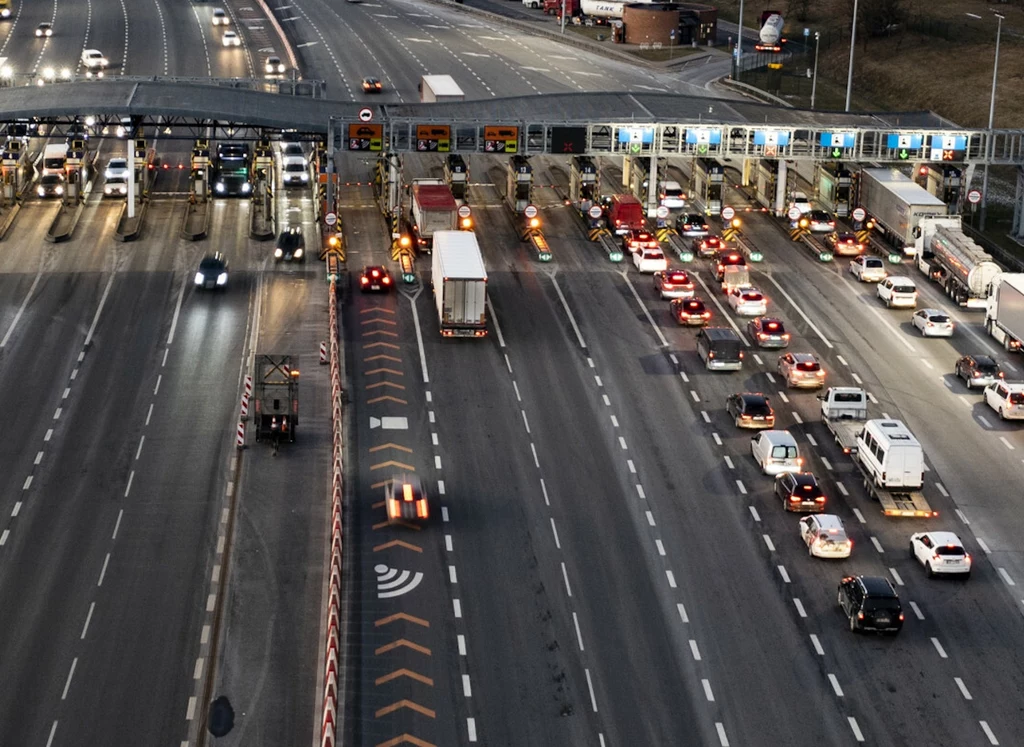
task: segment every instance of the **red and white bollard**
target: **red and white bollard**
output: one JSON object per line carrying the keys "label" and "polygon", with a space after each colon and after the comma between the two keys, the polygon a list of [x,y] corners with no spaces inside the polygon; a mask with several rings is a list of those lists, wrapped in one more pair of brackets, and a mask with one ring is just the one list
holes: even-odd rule
{"label": "red and white bollard", "polygon": [[249,400],[250,398],[248,394],[243,394],[241,399],[241,403],[240,410],[241,420],[244,421],[248,418],[249,406]]}
{"label": "red and white bollard", "polygon": [[245,445],[245,427],[243,422],[239,422],[237,425],[236,438],[236,447],[239,449],[243,449]]}
{"label": "red and white bollard", "polygon": [[251,397],[253,388],[252,376],[246,375],[244,378],[244,395],[247,397]]}
{"label": "red and white bollard", "polygon": [[322,365],[328,363],[328,352],[327,343],[322,341],[320,344],[320,364]]}

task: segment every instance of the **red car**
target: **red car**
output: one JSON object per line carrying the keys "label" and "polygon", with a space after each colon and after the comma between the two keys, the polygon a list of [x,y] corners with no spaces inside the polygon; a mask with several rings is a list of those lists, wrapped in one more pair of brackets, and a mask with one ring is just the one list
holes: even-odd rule
{"label": "red car", "polygon": [[360,287],[363,292],[377,291],[378,292],[389,292],[393,283],[389,272],[385,266],[368,266],[363,268],[360,278]]}
{"label": "red car", "polygon": [[711,316],[711,312],[707,308],[704,302],[697,298],[691,298],[687,299],[676,299],[671,302],[670,307],[670,311],[678,324],[686,326],[703,326],[707,324]]}

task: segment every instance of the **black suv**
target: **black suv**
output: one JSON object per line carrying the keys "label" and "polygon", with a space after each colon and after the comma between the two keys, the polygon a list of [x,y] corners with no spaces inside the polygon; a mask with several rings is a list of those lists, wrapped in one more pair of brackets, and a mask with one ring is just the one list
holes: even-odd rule
{"label": "black suv", "polygon": [[775,418],[774,413],[767,397],[761,393],[740,393],[731,395],[727,398],[726,409],[727,413],[734,418],[735,426],[742,428],[774,428]]}
{"label": "black suv", "polygon": [[839,583],[838,592],[838,603],[848,618],[851,632],[870,630],[896,635],[902,628],[904,617],[898,596],[892,584],[886,578],[866,576],[848,576]]}
{"label": "black suv", "polygon": [[1005,377],[997,362],[988,355],[980,354],[977,355],[966,355],[957,360],[954,369],[954,374],[963,379],[969,390],[977,387],[985,387]]}

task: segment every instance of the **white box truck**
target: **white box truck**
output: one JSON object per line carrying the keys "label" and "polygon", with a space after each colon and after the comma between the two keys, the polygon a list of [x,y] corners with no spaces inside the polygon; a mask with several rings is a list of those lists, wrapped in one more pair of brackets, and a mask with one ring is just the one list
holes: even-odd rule
{"label": "white box truck", "polygon": [[859,203],[883,228],[887,239],[907,256],[914,256],[916,250],[915,243],[921,218],[925,216],[946,215],[948,211],[946,204],[904,174],[893,168],[863,168],[860,173]]}
{"label": "white box truck", "polygon": [[1008,351],[1020,351],[1024,342],[1024,274],[1010,273],[1002,273],[994,279],[987,301],[986,318],[986,331]]}
{"label": "white box truck", "polygon": [[924,461],[923,450],[919,442],[902,422],[890,419],[872,419],[866,421],[858,436],[853,461],[862,474],[864,486],[870,497],[881,504],[883,514],[887,516],[921,518],[937,517],[938,512],[932,510],[922,491],[924,479]]}
{"label": "white box truck", "polygon": [[441,334],[446,337],[483,337],[487,335],[486,322],[486,297],[487,275],[475,233],[470,231],[442,230],[434,232],[432,260],[432,283]]}
{"label": "white box truck", "polygon": [[454,101],[465,101],[465,94],[451,75],[423,75],[419,85],[420,99],[421,103],[438,103]]}

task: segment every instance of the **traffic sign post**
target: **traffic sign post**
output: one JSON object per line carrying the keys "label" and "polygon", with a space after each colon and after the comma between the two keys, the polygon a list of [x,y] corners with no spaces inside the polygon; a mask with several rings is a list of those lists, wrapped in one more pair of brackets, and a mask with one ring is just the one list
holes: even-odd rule
{"label": "traffic sign post", "polygon": [[337,224],[338,218],[336,212],[327,212],[324,217],[324,223],[329,227],[333,227]]}
{"label": "traffic sign post", "polygon": [[866,211],[861,207],[856,207],[852,212],[852,217],[854,221],[861,222],[865,221],[866,215]]}
{"label": "traffic sign post", "polygon": [[735,216],[735,210],[730,206],[724,206],[721,211],[721,217],[723,221],[727,222],[732,220]]}
{"label": "traffic sign post", "polygon": [[373,111],[369,108],[361,108],[358,114],[360,121],[364,122],[370,122],[373,117]]}
{"label": "traffic sign post", "polygon": [[976,189],[971,189],[967,194],[967,199],[971,204],[976,206],[980,203],[982,198],[982,192]]}
{"label": "traffic sign post", "polygon": [[657,227],[661,228],[665,226],[670,212],[668,206],[661,205],[656,209]]}

